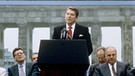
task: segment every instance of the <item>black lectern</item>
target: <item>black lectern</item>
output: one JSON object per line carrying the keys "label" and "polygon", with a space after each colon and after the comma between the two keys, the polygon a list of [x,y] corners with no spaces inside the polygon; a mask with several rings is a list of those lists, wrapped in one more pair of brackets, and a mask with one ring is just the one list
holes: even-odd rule
{"label": "black lectern", "polygon": [[86,41],[84,40],[41,40],[39,49],[39,53],[38,62],[37,62],[39,67],[41,70],[41,76],[85,76],[86,72],[87,69],[89,65],[89,61],[87,51]]}

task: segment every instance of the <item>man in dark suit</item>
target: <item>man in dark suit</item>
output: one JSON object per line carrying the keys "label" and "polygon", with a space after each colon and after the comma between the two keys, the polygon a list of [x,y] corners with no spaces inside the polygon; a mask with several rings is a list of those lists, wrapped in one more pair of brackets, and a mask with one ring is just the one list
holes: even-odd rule
{"label": "man in dark suit", "polygon": [[96,76],[127,76],[128,70],[130,67],[128,63],[126,62],[121,62],[117,61],[117,52],[115,48],[110,46],[111,47],[107,47],[106,49],[105,56],[107,62],[106,62],[102,64],[97,67],[95,73],[96,71]]}
{"label": "man in dark suit", "polygon": [[17,64],[12,66],[8,68],[8,76],[40,76],[40,71],[39,73],[38,67],[36,63],[26,63],[26,59],[25,61],[26,57],[24,51],[22,48],[16,48],[12,51],[14,52],[12,53],[15,60],[16,60]]}
{"label": "man in dark suit", "polygon": [[95,76],[95,70],[97,66],[104,63],[105,61],[106,63],[105,54],[105,47],[99,47],[98,49],[97,47],[96,57],[97,55],[98,63],[92,64],[88,70],[88,76]]}
{"label": "man in dark suit", "polygon": [[77,9],[73,7],[69,7],[69,9],[68,7],[65,15],[65,21],[66,23],[62,26],[55,27],[54,30],[53,37],[51,38],[56,39],[63,39],[63,35],[63,33],[65,33],[64,30],[68,30],[65,32],[69,32],[68,33],[68,36],[67,33],[65,34],[64,35],[67,37],[64,37],[65,39],[69,38],[67,39],[85,39],[87,43],[88,54],[89,56],[92,52],[93,51],[92,46],[91,39],[88,29],[88,27],[85,27],[76,23],[76,21],[78,18],[79,13],[78,9]]}

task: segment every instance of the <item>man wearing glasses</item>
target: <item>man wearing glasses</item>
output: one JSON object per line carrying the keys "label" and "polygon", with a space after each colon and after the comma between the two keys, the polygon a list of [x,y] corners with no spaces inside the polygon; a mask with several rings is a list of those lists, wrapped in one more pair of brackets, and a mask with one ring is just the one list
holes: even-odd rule
{"label": "man wearing glasses", "polygon": [[38,70],[38,65],[37,67],[36,63],[28,63],[26,62],[26,58],[24,50],[22,48],[18,47],[19,48],[15,48],[12,53],[15,60],[16,60],[17,64],[12,66],[8,68],[8,75],[11,76],[40,76],[40,74]]}

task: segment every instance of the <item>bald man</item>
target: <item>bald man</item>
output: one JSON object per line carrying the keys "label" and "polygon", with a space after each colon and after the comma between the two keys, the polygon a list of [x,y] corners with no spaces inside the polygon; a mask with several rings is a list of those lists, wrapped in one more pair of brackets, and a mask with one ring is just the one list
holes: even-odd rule
{"label": "bald man", "polygon": [[106,62],[102,64],[97,67],[95,73],[96,71],[96,76],[127,76],[128,69],[130,68],[129,64],[126,62],[121,62],[117,60],[117,51],[114,47],[110,46],[106,48],[105,53]]}
{"label": "bald man", "polygon": [[87,76],[95,76],[95,72],[94,74],[96,67],[100,64],[101,64],[105,62],[105,47],[100,47],[98,48],[97,49],[96,55],[97,57],[98,63],[93,64],[90,66],[89,75]]}

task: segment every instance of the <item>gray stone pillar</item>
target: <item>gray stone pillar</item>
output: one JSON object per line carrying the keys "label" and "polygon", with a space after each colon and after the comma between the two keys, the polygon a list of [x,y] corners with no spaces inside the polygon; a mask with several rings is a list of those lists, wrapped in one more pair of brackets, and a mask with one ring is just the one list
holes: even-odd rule
{"label": "gray stone pillar", "polygon": [[29,61],[31,61],[31,57],[33,52],[32,46],[33,42],[32,39],[33,35],[33,31],[34,27],[32,25],[28,25],[27,28],[27,52],[29,52],[28,57],[30,57],[26,59]]}
{"label": "gray stone pillar", "polygon": [[122,37],[122,61],[127,62],[128,62],[132,65],[130,66],[133,66],[133,41],[132,37],[133,39],[132,32],[132,27],[133,23],[130,19],[130,9],[128,10],[127,8],[125,11],[125,21],[122,22],[121,29],[121,34],[122,32],[121,36],[122,35],[121,39]]}
{"label": "gray stone pillar", "polygon": [[57,26],[53,25],[51,26],[50,27],[50,39],[52,39],[52,36],[54,31],[54,27],[55,27]]}
{"label": "gray stone pillar", "polygon": [[94,15],[93,19],[94,19],[92,23],[91,29],[91,33],[92,37],[91,35],[93,47],[92,58],[92,64],[95,63],[97,63],[96,54],[96,49],[101,46],[101,39],[102,41],[101,36],[101,24],[99,20],[98,11],[97,10],[99,9],[94,9],[93,12],[94,10],[93,17]]}
{"label": "gray stone pillar", "polygon": [[4,33],[5,27],[2,25],[0,25],[0,66],[3,66],[4,64]]}
{"label": "gray stone pillar", "polygon": [[26,58],[27,61],[30,61],[30,57],[29,59],[30,55],[30,49],[32,48],[31,45],[33,43],[29,43],[33,41],[29,41],[31,40],[30,37],[31,36],[30,33],[29,27],[30,28],[27,24],[28,23],[18,23],[19,27],[19,47],[21,47],[25,50]]}
{"label": "gray stone pillar", "polygon": [[100,23],[96,23],[92,25],[91,28],[91,33],[92,37],[91,35],[93,47],[92,58],[92,64],[95,63],[97,63],[96,54],[96,49],[101,46],[101,39],[102,41],[101,36],[101,25],[98,24]]}

